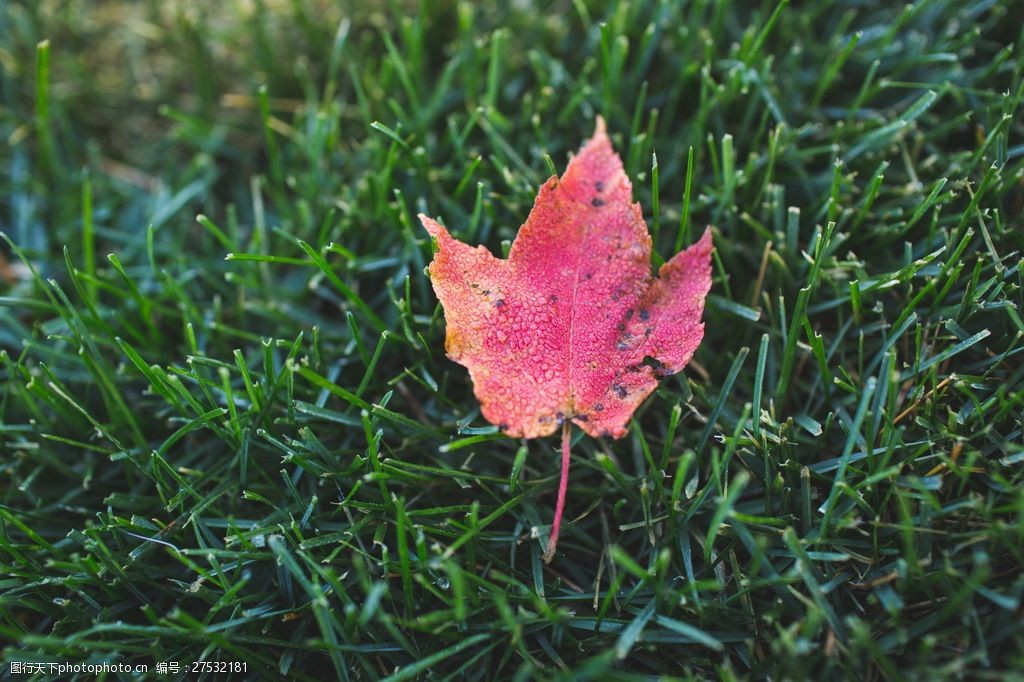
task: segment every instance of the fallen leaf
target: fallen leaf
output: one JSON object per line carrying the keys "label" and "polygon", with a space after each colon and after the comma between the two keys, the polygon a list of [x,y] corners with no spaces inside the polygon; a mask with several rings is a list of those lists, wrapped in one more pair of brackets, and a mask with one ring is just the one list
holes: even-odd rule
{"label": "fallen leaf", "polygon": [[662,265],[655,279],[650,272],[651,241],[639,204],[631,202],[631,185],[607,136],[603,120],[598,117],[595,135],[570,162],[562,178],[551,177],[540,189],[532,210],[513,243],[507,260],[495,258],[484,246],[472,247],[453,238],[442,225],[421,213],[421,222],[438,243],[429,271],[433,287],[445,311],[447,357],[468,368],[484,417],[509,436],[531,438],[548,435],[563,426],[562,473],[556,510],[545,558],[550,562],[557,542],[568,477],[570,422],[592,436],[622,437],[632,413],[656,387],[659,378],[682,370],[703,338],[702,312],[711,281],[712,232],[706,230],[700,240]]}

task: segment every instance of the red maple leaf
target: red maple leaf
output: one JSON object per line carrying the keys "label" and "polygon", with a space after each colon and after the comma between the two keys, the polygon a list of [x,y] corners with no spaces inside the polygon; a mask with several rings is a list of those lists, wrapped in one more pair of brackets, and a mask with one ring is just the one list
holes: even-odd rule
{"label": "red maple leaf", "polygon": [[447,356],[468,368],[485,418],[511,437],[533,438],[548,435],[562,425],[562,471],[555,514],[545,559],[551,561],[557,542],[568,480],[570,422],[592,436],[622,437],[632,413],[655,388],[660,377],[678,372],[686,365],[703,338],[702,312],[711,281],[712,233],[707,229],[700,240],[663,265],[654,279],[650,271],[651,240],[639,204],[631,202],[631,184],[607,136],[603,120],[598,117],[595,135],[570,162],[562,178],[551,177],[540,189],[532,210],[513,243],[507,260],[495,258],[484,246],[472,247],[454,239],[444,227],[424,214],[418,217],[437,242],[437,251],[429,268],[432,285],[445,311]]}

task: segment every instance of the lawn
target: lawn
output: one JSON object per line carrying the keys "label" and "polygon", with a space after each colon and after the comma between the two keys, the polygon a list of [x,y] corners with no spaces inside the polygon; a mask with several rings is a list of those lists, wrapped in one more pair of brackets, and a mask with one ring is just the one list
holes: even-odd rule
{"label": "lawn", "polygon": [[[432,2],[15,0],[0,5],[0,504],[0,642],[9,679],[54,679],[48,664],[76,664],[65,679],[132,679],[655,679],[1006,679],[1024,670],[1024,272],[1024,4],[1014,0],[679,2]],[[624,439],[592,438],[574,429],[568,506],[554,561],[543,562],[557,494],[559,438],[510,439],[483,418],[466,370],[444,356],[444,316],[425,270],[435,248],[415,215],[438,216],[459,239],[504,256],[543,184],[591,134],[598,115],[605,119],[652,234],[656,266],[712,228],[715,246],[704,342],[685,371],[667,378],[635,414]]]}

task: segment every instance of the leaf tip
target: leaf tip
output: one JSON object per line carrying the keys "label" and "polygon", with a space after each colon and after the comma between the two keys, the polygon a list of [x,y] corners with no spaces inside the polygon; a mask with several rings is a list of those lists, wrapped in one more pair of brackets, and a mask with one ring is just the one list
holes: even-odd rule
{"label": "leaf tip", "polygon": [[445,228],[435,220],[423,213],[419,213],[417,216],[421,223],[428,233],[435,237],[437,237],[440,233],[445,231]]}
{"label": "leaf tip", "polygon": [[705,229],[699,240],[689,248],[694,249],[703,255],[705,253],[709,255],[713,249],[713,237],[712,228],[709,224]]}

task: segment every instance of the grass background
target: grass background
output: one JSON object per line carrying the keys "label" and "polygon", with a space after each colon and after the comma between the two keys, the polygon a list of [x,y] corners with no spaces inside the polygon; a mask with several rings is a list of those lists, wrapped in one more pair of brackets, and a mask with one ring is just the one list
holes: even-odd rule
{"label": "grass background", "polygon": [[[249,677],[373,679],[645,679],[651,677],[1005,679],[1024,667],[1024,494],[1022,332],[1024,6],[1013,1],[625,2],[422,3],[44,1],[0,6],[0,309],[0,631],[5,661],[245,661]],[[621,441],[575,439],[567,521],[554,563],[541,564],[557,483],[557,438],[526,442],[504,438],[481,418],[464,370],[443,357],[443,319],[424,272],[432,247],[412,215],[440,215],[460,238],[503,252],[528,211],[537,188],[590,134],[596,114],[606,117],[654,236],[656,252],[667,258],[711,223],[717,246],[705,341],[688,370],[663,382]]]}

